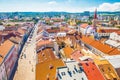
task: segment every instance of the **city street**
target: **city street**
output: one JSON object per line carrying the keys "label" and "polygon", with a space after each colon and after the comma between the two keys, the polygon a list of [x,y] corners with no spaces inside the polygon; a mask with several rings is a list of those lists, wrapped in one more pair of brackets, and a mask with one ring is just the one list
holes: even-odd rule
{"label": "city street", "polygon": [[24,47],[20,56],[20,58],[18,62],[18,67],[14,77],[14,80],[35,80],[35,74],[36,60],[36,38],[37,32],[36,34],[37,30],[37,29],[36,26],[34,30],[32,34],[32,31],[30,35],[28,38],[27,42],[26,42]]}

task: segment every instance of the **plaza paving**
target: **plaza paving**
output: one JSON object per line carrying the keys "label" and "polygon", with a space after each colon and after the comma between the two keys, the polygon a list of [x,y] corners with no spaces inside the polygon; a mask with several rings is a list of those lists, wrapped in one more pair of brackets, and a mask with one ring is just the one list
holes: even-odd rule
{"label": "plaza paving", "polygon": [[37,28],[35,28],[35,29],[32,35],[33,35],[32,38],[28,38],[28,39],[24,46],[21,54],[18,62],[18,67],[14,77],[14,80],[35,80],[35,75],[36,71],[35,73],[36,69],[35,71],[36,67],[36,42]]}

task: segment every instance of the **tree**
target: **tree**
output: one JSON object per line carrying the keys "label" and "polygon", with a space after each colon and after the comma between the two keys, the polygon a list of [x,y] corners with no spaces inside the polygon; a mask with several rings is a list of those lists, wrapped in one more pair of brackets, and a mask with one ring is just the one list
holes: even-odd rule
{"label": "tree", "polygon": [[93,17],[91,15],[88,20],[88,21],[92,21],[93,19]]}
{"label": "tree", "polygon": [[77,20],[76,23],[78,25],[82,22],[79,20]]}
{"label": "tree", "polygon": [[120,26],[116,26],[116,27],[120,29]]}
{"label": "tree", "polygon": [[12,25],[8,24],[7,24],[8,27]]}
{"label": "tree", "polygon": [[88,25],[91,25],[93,23],[90,21],[89,20]]}
{"label": "tree", "polygon": [[15,24],[15,26],[18,26],[20,24]]}
{"label": "tree", "polygon": [[2,21],[1,23],[0,21],[0,25],[3,25]]}

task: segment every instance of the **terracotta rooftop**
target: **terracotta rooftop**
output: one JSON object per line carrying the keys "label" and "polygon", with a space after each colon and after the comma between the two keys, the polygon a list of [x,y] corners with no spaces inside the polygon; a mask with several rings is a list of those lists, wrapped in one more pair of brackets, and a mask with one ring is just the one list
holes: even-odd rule
{"label": "terracotta rooftop", "polygon": [[[1,60],[0,61],[2,61],[4,57],[5,57],[14,44],[10,41],[9,40],[5,40],[7,41],[3,41],[5,42],[1,44],[0,47],[0,54],[3,58],[1,59],[0,57]],[[1,63],[2,62],[0,62],[0,63]]]}
{"label": "terracotta rooftop", "polygon": [[101,29],[97,32],[102,33],[110,33],[115,32],[119,34],[120,33],[120,29]]}
{"label": "terracotta rooftop", "polygon": [[102,43],[99,41],[94,40],[91,38],[84,36],[82,36],[81,40],[85,43],[90,45],[95,48],[106,54],[113,55],[115,55],[120,54],[120,51],[117,49],[111,47],[107,45]]}
{"label": "terracotta rooftop", "polygon": [[36,80],[55,80],[56,78],[56,69],[59,67],[65,66],[65,65],[62,60],[58,59],[54,60],[51,60],[47,62],[43,63],[40,63],[36,65]]}
{"label": "terracotta rooftop", "polygon": [[37,45],[38,46],[39,46],[52,43],[52,41],[48,40],[42,40],[38,42]]}
{"label": "terracotta rooftop", "polygon": [[63,49],[64,53],[67,58],[71,58],[71,53],[72,55],[73,49],[70,47],[66,47],[64,48]]}
{"label": "terracotta rooftop", "polygon": [[54,54],[52,50],[50,48],[46,48],[48,49],[45,49],[42,51],[38,53],[38,62],[40,63],[48,61],[57,59]]}
{"label": "terracotta rooftop", "polygon": [[18,28],[17,32],[18,32],[22,35],[24,35],[26,31],[26,30],[19,28]]}
{"label": "terracotta rooftop", "polygon": [[19,44],[21,41],[23,39],[17,36],[15,37],[10,37],[9,40],[15,43]]}
{"label": "terracotta rooftop", "polygon": [[60,32],[60,29],[47,29],[46,31],[49,33],[55,33]]}
{"label": "terracotta rooftop", "polygon": [[89,61],[85,61],[81,62],[81,64],[83,67],[86,74],[88,78],[88,80],[105,80],[103,75],[101,73],[97,67],[94,63],[95,62]]}
{"label": "terracotta rooftop", "polygon": [[68,39],[68,37],[55,37],[56,42],[60,45],[60,44]]}
{"label": "terracotta rooftop", "polygon": [[85,28],[89,25],[86,23],[84,23],[80,25],[80,27]]}
{"label": "terracotta rooftop", "polygon": [[0,57],[0,65],[2,63],[3,59],[4,58]]}
{"label": "terracotta rooftop", "polygon": [[120,30],[116,32],[119,36],[120,34]]}
{"label": "terracotta rooftop", "polygon": [[116,80],[119,80],[120,79],[114,69],[112,65],[106,60],[94,60],[96,64],[96,66],[97,64],[99,68],[102,73],[106,79],[107,80],[112,80],[116,78]]}
{"label": "terracotta rooftop", "polygon": [[9,26],[11,27],[5,27],[4,31],[16,31],[18,29],[14,26]]}
{"label": "terracotta rooftop", "polygon": [[62,60],[61,59],[57,59],[54,54],[52,50],[50,48],[46,48],[48,49],[45,49],[42,51],[38,53],[38,64],[36,66],[36,80],[48,80],[49,77],[49,80],[55,80],[56,76],[56,71],[57,67],[65,66],[64,65],[64,64]]}
{"label": "terracotta rooftop", "polygon": [[[95,41],[95,40],[92,39],[88,37],[84,36],[82,36],[81,40],[85,43],[89,44]],[[79,38],[80,40],[80,37]]]}
{"label": "terracotta rooftop", "polygon": [[53,44],[53,42],[49,40],[42,40],[38,42],[37,42],[36,46],[37,44],[37,49],[38,49],[43,46],[50,45],[48,44]]}
{"label": "terracotta rooftop", "polygon": [[[88,78],[88,80],[105,80],[103,75],[101,73],[97,67],[94,63],[92,59],[87,59],[85,60],[83,61],[79,59],[84,57],[85,59],[85,57],[88,58],[86,57],[91,55],[86,55],[89,53],[85,53],[85,55],[82,51],[83,54],[80,54],[80,52],[76,53],[75,54],[74,51],[72,56],[74,60],[79,62],[81,65],[82,67],[83,65],[84,71],[86,74]],[[92,54],[91,56],[93,57]],[[98,78],[100,79],[97,79]]]}
{"label": "terracotta rooftop", "polygon": [[80,57],[85,55],[83,54],[82,53],[82,52],[78,50],[76,50],[71,54],[71,58],[75,60],[76,61],[80,61],[79,58]]}
{"label": "terracotta rooftop", "polygon": [[115,55],[120,54],[120,51],[118,49],[112,48],[109,46],[98,41],[94,41],[94,42],[90,44],[92,46],[106,54],[113,55]]}

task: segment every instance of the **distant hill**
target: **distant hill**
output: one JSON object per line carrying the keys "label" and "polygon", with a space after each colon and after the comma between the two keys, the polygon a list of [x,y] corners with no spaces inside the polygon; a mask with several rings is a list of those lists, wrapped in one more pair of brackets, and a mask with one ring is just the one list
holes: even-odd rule
{"label": "distant hill", "polygon": [[[51,17],[55,16],[59,16],[64,15],[66,17],[70,16],[71,14],[75,15],[79,15],[84,14],[82,12],[78,13],[62,12],[57,12],[51,11],[53,12],[0,12],[0,19],[5,18],[13,18],[14,16],[25,17],[34,17],[39,16],[40,17],[47,16]],[[98,10],[97,14],[106,15],[119,15],[120,17],[120,11],[114,12],[101,12],[103,11],[99,12]],[[95,12],[90,12],[90,15],[93,15],[94,13]]]}

